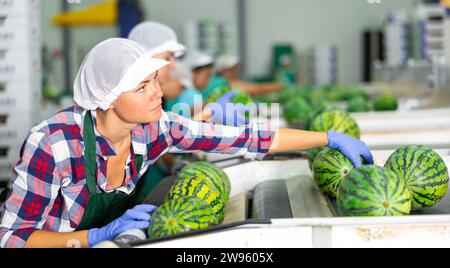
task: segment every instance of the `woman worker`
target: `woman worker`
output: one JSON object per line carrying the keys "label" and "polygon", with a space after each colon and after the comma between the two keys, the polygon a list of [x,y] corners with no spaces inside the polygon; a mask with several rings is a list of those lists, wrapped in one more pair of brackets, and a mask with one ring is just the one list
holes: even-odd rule
{"label": "woman worker", "polygon": [[163,112],[161,106],[162,92],[158,80],[158,70],[166,66],[167,62],[151,58],[143,47],[131,40],[114,38],[104,41],[91,50],[80,68],[74,84],[74,98],[76,105],[60,112],[33,128],[26,139],[21,151],[21,158],[14,169],[14,177],[11,192],[2,208],[0,227],[0,247],[64,247],[76,240],[84,247],[92,246],[104,240],[111,240],[126,230],[148,228],[151,223],[150,213],[156,209],[151,205],[138,205],[141,201],[138,197],[142,186],[140,179],[148,167],[169,150],[173,152],[210,152],[242,155],[246,158],[260,160],[269,152],[281,152],[327,146],[340,150],[357,166],[361,165],[360,156],[364,156],[366,163],[374,163],[371,154],[363,142],[349,136],[334,132],[318,133],[288,129],[272,130],[266,125],[259,124],[237,127],[224,126],[190,120],[172,113]]}

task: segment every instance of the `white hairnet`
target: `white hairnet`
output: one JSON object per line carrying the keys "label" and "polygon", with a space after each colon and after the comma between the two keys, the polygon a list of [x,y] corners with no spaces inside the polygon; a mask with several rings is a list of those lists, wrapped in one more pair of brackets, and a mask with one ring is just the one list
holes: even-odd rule
{"label": "white hairnet", "polygon": [[186,64],[179,62],[177,62],[176,67],[172,74],[173,78],[178,80],[185,88],[190,88],[188,89],[194,88],[192,71],[191,70]]}
{"label": "white hairnet", "polygon": [[95,110],[100,107],[103,110],[107,110],[112,102],[118,98],[121,93],[132,90],[137,86],[149,75],[155,72],[168,64],[168,62],[152,58],[149,54],[145,52],[145,49],[135,42],[127,39],[113,38],[102,42],[93,48],[86,57],[80,68],[74,83],[74,99],[76,103],[86,110]]}
{"label": "white hairnet", "polygon": [[185,56],[184,61],[187,66],[193,70],[194,69],[214,64],[214,57],[208,53],[196,50],[192,50]]}
{"label": "white hairnet", "polygon": [[148,50],[149,50],[152,56],[159,53],[166,52],[174,52],[175,57],[179,57],[183,55],[186,49],[185,46],[179,43],[175,32],[169,27],[163,24],[157,22],[147,21],[148,22],[143,22],[135,26],[130,33],[128,38],[138,43]]}
{"label": "white hairnet", "polygon": [[222,72],[235,66],[239,64],[240,61],[238,56],[233,55],[221,55],[216,59],[215,66],[215,72],[218,73]]}

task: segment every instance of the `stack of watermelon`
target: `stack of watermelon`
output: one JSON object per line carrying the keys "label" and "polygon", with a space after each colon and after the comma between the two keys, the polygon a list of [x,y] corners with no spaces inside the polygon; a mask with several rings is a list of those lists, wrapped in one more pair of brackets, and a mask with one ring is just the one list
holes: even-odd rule
{"label": "stack of watermelon", "polygon": [[395,216],[408,215],[412,209],[418,210],[436,205],[445,195],[447,191],[449,178],[447,167],[441,157],[431,149],[424,146],[411,145],[400,148],[391,155],[383,168],[371,165],[366,165],[355,169],[350,162],[338,151],[327,148],[318,155],[313,165],[314,176],[320,188],[331,197],[335,197],[339,214],[343,216]]}
{"label": "stack of watermelon", "polygon": [[197,162],[185,166],[178,174],[178,178],[166,197],[163,205],[159,207],[153,216],[153,221],[148,231],[149,238],[158,238],[183,233],[188,231],[202,229],[222,223],[224,216],[224,208],[229,198],[231,187],[229,179],[224,171],[211,163],[203,162]]}
{"label": "stack of watermelon", "polygon": [[328,148],[320,153],[314,162],[313,167],[314,177],[320,189],[331,197],[337,199],[338,215],[347,216],[388,216],[405,215],[409,214],[411,206],[411,199],[405,181],[392,171],[384,168],[368,165],[356,168],[352,164],[343,154],[336,150]]}

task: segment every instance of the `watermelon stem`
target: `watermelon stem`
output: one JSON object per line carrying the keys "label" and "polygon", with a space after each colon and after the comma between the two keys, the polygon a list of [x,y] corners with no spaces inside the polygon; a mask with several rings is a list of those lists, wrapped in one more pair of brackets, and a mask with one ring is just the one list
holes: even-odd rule
{"label": "watermelon stem", "polygon": [[345,176],[349,174],[349,169],[345,168],[343,169],[343,173]]}

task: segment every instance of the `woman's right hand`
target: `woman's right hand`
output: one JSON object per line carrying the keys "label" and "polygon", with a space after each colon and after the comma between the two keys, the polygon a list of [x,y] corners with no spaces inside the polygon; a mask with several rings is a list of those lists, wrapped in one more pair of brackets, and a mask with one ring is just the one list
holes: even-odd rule
{"label": "woman's right hand", "polygon": [[115,237],[124,232],[131,229],[145,229],[149,227],[151,219],[150,213],[154,212],[157,207],[152,205],[138,205],[133,208],[126,211],[122,216],[105,226],[101,228],[96,228],[88,230],[88,242],[90,247],[91,247],[103,241],[109,240],[113,240]]}

